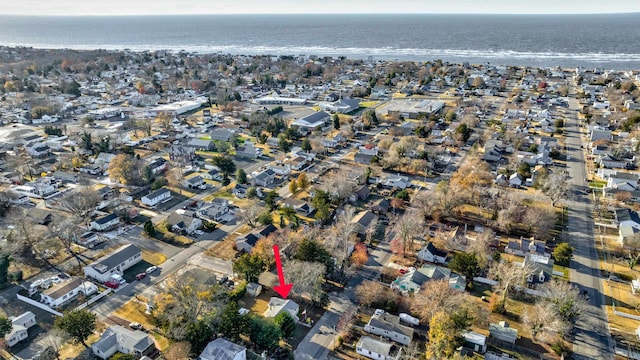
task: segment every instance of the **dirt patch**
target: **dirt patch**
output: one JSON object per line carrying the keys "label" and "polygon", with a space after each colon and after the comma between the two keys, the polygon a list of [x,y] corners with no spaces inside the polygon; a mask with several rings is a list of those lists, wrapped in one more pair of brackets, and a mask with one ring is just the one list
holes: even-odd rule
{"label": "dirt patch", "polygon": [[167,256],[163,254],[158,252],[154,252],[147,250],[142,249],[142,259],[146,262],[153,265],[159,265],[163,263],[167,260]]}

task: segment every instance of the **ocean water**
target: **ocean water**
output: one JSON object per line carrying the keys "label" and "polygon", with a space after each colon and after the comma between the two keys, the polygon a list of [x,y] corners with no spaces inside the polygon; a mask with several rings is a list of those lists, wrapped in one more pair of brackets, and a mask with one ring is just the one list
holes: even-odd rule
{"label": "ocean water", "polygon": [[162,49],[206,53],[342,56],[347,58],[426,61],[437,59],[454,62],[486,63],[512,65],[582,67],[602,67],[606,69],[640,69],[640,14],[582,15],[209,15],[175,16],[87,17],[50,17],[0,16],[0,45],[46,48],[155,50]]}

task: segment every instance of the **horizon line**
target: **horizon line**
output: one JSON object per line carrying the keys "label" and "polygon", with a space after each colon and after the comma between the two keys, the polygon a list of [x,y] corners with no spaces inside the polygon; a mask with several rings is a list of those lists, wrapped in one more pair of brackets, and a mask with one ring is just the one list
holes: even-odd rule
{"label": "horizon line", "polygon": [[34,17],[32,18],[43,17],[51,18],[60,17],[72,17],[76,18],[87,17],[168,17],[191,16],[267,16],[289,16],[312,15],[336,15],[340,16],[347,15],[441,15],[464,15],[487,16],[505,15],[510,16],[558,16],[569,15],[573,16],[588,15],[623,15],[640,14],[640,11],[616,11],[612,12],[582,12],[534,13],[528,12],[498,13],[487,12],[475,13],[449,12],[419,12],[415,13],[401,12],[386,13],[380,12],[344,13],[317,12],[303,13],[195,13],[161,14],[43,14],[0,13],[0,16],[23,17]]}

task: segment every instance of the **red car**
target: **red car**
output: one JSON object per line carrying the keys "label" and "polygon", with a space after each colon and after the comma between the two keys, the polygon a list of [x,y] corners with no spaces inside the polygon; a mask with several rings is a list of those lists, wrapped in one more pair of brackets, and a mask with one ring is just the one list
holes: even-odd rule
{"label": "red car", "polygon": [[108,288],[116,289],[118,288],[120,284],[115,280],[110,280],[105,283],[105,286],[110,287]]}
{"label": "red car", "polygon": [[408,273],[408,270],[406,269],[400,269],[399,272],[404,275],[404,274]]}
{"label": "red car", "polygon": [[146,272],[143,272],[136,275],[136,280],[141,280],[145,278],[147,274]]}

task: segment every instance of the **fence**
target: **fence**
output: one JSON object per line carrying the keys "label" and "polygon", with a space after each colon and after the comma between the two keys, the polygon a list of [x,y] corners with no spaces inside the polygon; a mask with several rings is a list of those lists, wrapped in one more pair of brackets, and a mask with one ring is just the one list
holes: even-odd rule
{"label": "fence", "polygon": [[113,291],[112,289],[108,288],[108,289],[91,298],[87,301],[78,306],[76,309],[79,310],[83,309],[94,303],[99,300],[108,295]]}
{"label": "fence", "polygon": [[17,294],[17,298],[22,301],[26,303],[44,310],[57,316],[62,316],[63,314],[57,311],[42,303],[36,301],[24,296]]}

